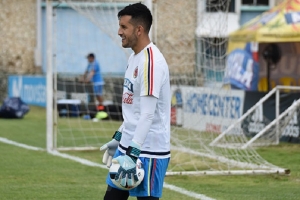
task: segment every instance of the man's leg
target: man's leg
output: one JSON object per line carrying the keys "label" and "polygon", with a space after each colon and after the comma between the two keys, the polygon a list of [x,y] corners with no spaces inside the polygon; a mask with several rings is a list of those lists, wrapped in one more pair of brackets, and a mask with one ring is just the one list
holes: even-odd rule
{"label": "man's leg", "polygon": [[103,95],[102,97],[103,91],[103,86],[101,85],[95,85],[93,86],[94,94],[98,103],[98,106],[96,102],[95,102],[97,110],[100,111],[104,109],[103,104]]}
{"label": "man's leg", "polygon": [[106,193],[104,197],[104,200],[127,200],[129,196],[129,192],[127,191],[119,190],[110,186],[108,186],[107,189]]}
{"label": "man's leg", "polygon": [[137,200],[159,200],[159,198],[155,197],[150,197],[152,196],[148,197],[137,197]]}
{"label": "man's leg", "polygon": [[140,157],[139,159],[142,161],[145,173],[144,179],[141,184],[137,186],[137,187],[131,190],[129,190],[130,196],[133,196],[137,197],[137,200],[159,200],[159,199],[162,195],[163,185],[164,179],[168,165],[169,161],[169,158],[164,158],[160,159],[154,158],[150,158]]}
{"label": "man's leg", "polygon": [[[102,106],[103,108],[103,97],[101,95],[98,94],[97,93],[96,98],[98,102],[98,106]],[[103,109],[102,108],[102,110],[103,110]]]}
{"label": "man's leg", "polygon": [[[115,186],[110,178],[109,172],[106,178],[106,184],[108,185],[107,190],[104,197],[104,200],[127,200],[129,196],[129,191],[120,190],[114,187],[111,186]],[[117,149],[113,158],[115,158],[121,155],[123,155],[122,152],[121,152]]]}

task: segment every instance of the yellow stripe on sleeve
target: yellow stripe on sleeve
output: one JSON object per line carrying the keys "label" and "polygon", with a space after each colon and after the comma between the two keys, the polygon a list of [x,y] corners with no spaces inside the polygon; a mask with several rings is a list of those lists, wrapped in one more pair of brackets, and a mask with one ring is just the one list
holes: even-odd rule
{"label": "yellow stripe on sleeve", "polygon": [[147,51],[145,48],[144,52],[145,56],[144,69],[144,75],[143,73],[144,77],[144,85],[145,93],[143,94],[147,94],[148,92],[148,64],[149,60]]}

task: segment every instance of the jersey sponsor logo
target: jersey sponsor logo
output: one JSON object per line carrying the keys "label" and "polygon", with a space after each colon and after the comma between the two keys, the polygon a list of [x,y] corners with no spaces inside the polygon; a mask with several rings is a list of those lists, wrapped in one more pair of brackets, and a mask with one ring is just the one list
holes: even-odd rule
{"label": "jersey sponsor logo", "polygon": [[133,92],[133,84],[129,79],[125,78],[124,81],[124,82],[123,86],[129,90],[131,92]]}
{"label": "jersey sponsor logo", "polygon": [[122,101],[124,104],[132,104],[133,102],[133,93],[129,93],[127,92],[123,94]]}
{"label": "jersey sponsor logo", "polygon": [[134,71],[133,76],[133,78],[136,78],[138,74],[138,66],[137,66]]}

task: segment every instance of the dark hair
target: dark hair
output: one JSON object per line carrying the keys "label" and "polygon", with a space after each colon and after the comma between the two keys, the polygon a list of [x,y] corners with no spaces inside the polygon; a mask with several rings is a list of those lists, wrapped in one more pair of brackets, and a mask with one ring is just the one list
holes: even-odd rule
{"label": "dark hair", "polygon": [[141,3],[134,3],[136,4],[131,4],[120,10],[118,14],[118,18],[127,15],[131,16],[131,21],[132,19],[133,23],[140,23],[144,28],[147,33],[149,32],[152,24],[152,15],[150,11],[146,6]]}
{"label": "dark hair", "polygon": [[92,53],[91,53],[87,55],[87,58],[95,58],[95,55]]}

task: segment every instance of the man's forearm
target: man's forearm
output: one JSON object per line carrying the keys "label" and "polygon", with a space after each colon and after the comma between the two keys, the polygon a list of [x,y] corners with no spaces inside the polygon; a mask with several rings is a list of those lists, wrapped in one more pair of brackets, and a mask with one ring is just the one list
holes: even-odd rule
{"label": "man's forearm", "polygon": [[94,72],[92,72],[88,73],[85,77],[85,81],[87,82],[90,82],[94,74]]}
{"label": "man's forearm", "polygon": [[157,102],[157,98],[152,96],[144,96],[142,97],[141,98],[141,104],[140,102],[141,109],[141,113],[139,121],[137,124],[137,125],[134,136],[133,141],[141,145],[144,143],[145,138],[146,138],[153,120],[154,116],[154,114]]}

